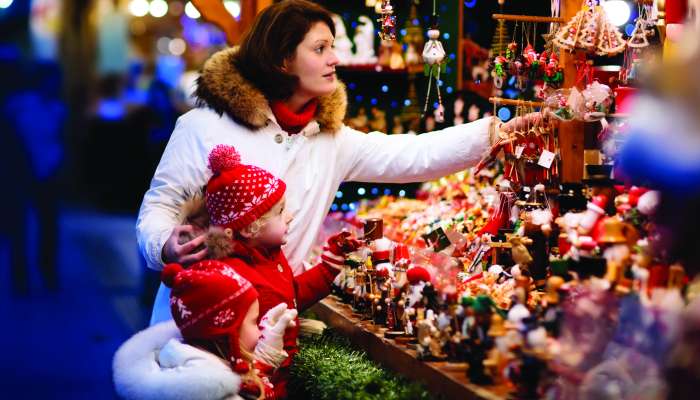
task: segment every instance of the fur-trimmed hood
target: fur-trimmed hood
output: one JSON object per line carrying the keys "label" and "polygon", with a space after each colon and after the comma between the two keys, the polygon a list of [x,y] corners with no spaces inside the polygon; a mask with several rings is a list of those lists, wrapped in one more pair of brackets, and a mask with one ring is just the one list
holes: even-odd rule
{"label": "fur-trimmed hood", "polygon": [[170,320],[150,327],[136,334],[120,346],[113,359],[113,376],[116,392],[122,398],[128,400],[178,400],[195,399],[208,400],[241,399],[237,395],[241,381],[240,377],[232,371],[228,363],[211,353],[183,343],[180,333],[174,321]]}
{"label": "fur-trimmed hood", "polygon": [[[237,51],[231,48],[217,52],[206,61],[198,78],[195,95],[199,106],[206,106],[221,114],[225,113],[235,121],[251,129],[259,129],[265,126],[272,113],[270,109],[268,100],[265,96],[254,84],[243,77],[233,62]],[[347,107],[347,97],[344,85],[339,81],[337,88],[332,94],[319,98],[319,105],[315,118],[322,132],[328,132],[335,133],[342,127]]]}

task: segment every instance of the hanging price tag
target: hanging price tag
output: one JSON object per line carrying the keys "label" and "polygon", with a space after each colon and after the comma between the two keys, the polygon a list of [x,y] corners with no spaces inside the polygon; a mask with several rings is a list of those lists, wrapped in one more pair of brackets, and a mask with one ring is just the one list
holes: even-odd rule
{"label": "hanging price tag", "polygon": [[521,157],[525,147],[521,145],[517,145],[514,151],[515,158],[518,159]]}
{"label": "hanging price tag", "polygon": [[555,153],[551,152],[547,150],[543,150],[542,154],[540,156],[538,163],[541,166],[548,169],[550,168],[555,157]]}

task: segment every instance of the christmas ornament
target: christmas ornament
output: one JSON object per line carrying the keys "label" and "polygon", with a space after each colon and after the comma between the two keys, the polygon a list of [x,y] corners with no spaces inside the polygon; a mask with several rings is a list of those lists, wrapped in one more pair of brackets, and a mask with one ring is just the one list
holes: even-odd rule
{"label": "christmas ornament", "polygon": [[559,29],[553,40],[556,45],[569,51],[573,51],[577,49],[583,50],[590,54],[603,55],[611,56],[621,52],[625,49],[626,44],[619,29],[610,22],[603,8],[598,4],[598,0],[584,0],[582,8],[566,25]]}
{"label": "christmas ornament", "polygon": [[433,0],[433,15],[434,23],[432,28],[427,33],[429,39],[426,43],[422,55],[425,65],[425,73],[428,78],[428,85],[423,112],[423,117],[427,113],[428,106],[433,78],[434,76],[438,100],[438,106],[435,115],[435,120],[438,124],[444,122],[444,108],[442,104],[442,100],[440,90],[440,76],[443,63],[445,59],[446,53],[439,39],[440,32],[437,26],[436,0]]}
{"label": "christmas ornament", "polygon": [[396,41],[396,18],[393,14],[393,8],[389,0],[382,0],[381,7],[381,17],[377,21],[381,24],[381,29],[379,32],[379,36],[381,40],[386,41]]}
{"label": "christmas ornament", "polygon": [[627,42],[627,45],[632,48],[640,48],[647,47],[649,44],[647,39],[646,24],[641,17],[636,20],[635,27],[630,37]]}

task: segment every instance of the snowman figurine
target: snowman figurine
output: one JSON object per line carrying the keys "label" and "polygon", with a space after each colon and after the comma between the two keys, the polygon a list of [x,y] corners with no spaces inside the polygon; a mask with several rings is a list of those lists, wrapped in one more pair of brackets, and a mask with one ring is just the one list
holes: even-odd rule
{"label": "snowman figurine", "polygon": [[439,85],[440,80],[441,66],[446,54],[441,42],[439,40],[440,32],[436,27],[427,31],[429,40],[425,44],[422,56],[429,69],[428,89],[426,95],[426,99],[423,114],[427,112],[433,76],[435,76],[438,99],[438,106],[435,112],[435,119],[438,124],[444,122],[444,109],[442,103]]}
{"label": "snowman figurine", "polygon": [[346,29],[342,19],[339,15],[333,13],[332,18],[334,24],[336,33],[334,45],[335,49],[335,53],[340,62],[341,65],[346,65],[352,60],[353,56],[352,48],[353,44],[349,37],[348,37]]}

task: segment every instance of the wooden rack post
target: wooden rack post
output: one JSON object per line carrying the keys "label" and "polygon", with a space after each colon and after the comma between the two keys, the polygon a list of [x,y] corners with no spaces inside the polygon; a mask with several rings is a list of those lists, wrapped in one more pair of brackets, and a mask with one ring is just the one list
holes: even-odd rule
{"label": "wooden rack post", "polygon": [[[568,122],[564,122],[560,124],[559,133],[559,142],[561,161],[561,178],[562,182],[579,182],[583,178],[584,162],[584,122],[575,120]],[[563,87],[573,87],[576,83],[576,74],[577,74],[575,62],[577,58],[577,53],[570,53],[562,50],[560,60],[561,64],[564,70],[564,80]],[[581,0],[561,0],[561,14],[564,19],[568,21],[579,11],[581,4]]]}

